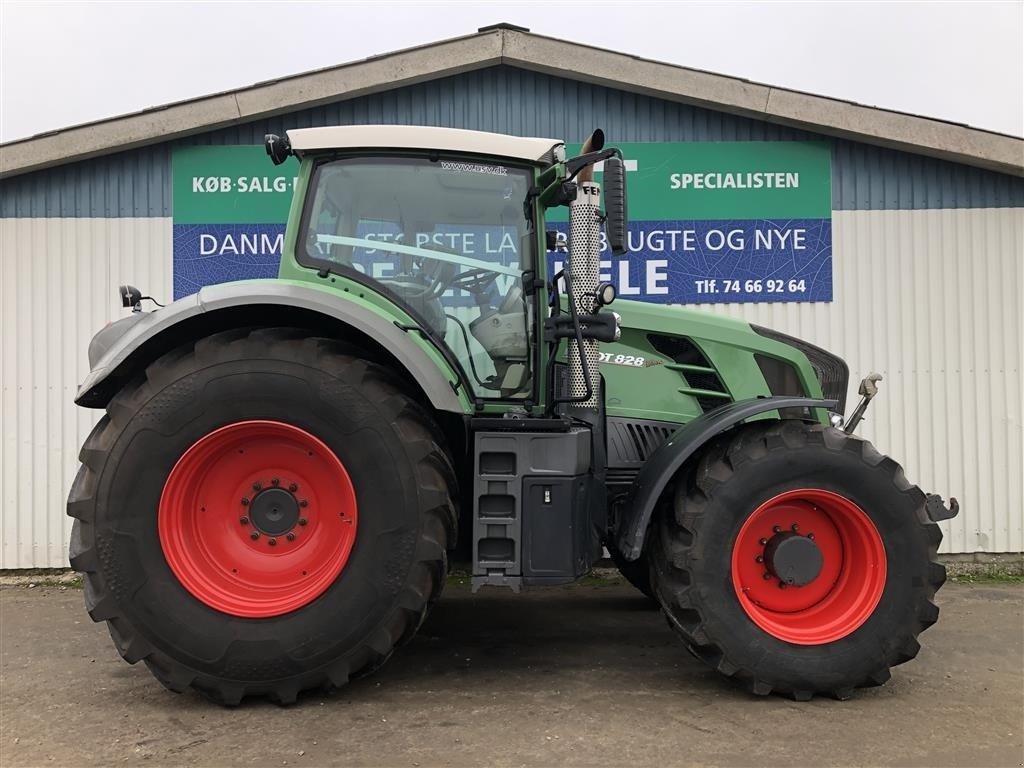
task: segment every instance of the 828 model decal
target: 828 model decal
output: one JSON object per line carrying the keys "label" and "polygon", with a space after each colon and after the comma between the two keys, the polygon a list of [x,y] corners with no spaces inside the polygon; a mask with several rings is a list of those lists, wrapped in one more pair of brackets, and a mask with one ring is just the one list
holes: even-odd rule
{"label": "828 model decal", "polygon": [[609,352],[599,352],[599,363],[642,368],[661,364],[661,360],[652,359],[634,355],[616,354]]}

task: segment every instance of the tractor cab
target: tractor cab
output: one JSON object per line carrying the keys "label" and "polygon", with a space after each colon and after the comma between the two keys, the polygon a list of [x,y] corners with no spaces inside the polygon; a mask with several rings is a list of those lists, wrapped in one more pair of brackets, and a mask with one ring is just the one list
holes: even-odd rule
{"label": "tractor cab", "polygon": [[475,397],[483,399],[527,399],[532,398],[537,309],[534,292],[524,291],[524,275],[537,272],[539,259],[535,222],[529,196],[533,183],[532,168],[485,160],[450,160],[421,155],[325,157],[314,163],[293,257],[299,266],[348,277],[391,298],[457,360]]}
{"label": "tractor cab", "polygon": [[[543,348],[545,335],[559,339],[576,335],[575,310],[592,317],[600,305],[592,269],[578,270],[587,280],[561,284],[585,293],[580,302],[563,303],[550,297],[560,283],[550,281],[545,255],[556,233],[544,227],[548,209],[571,204],[580,181],[593,185],[593,165],[612,157],[606,171],[619,191],[609,226],[618,235],[612,250],[620,252],[625,229],[624,178],[618,150],[600,151],[604,136],[598,131],[581,157],[566,161],[564,144],[557,140],[512,137],[464,130],[396,126],[296,130],[266,139],[267,154],[277,163],[294,154],[304,162],[289,227],[289,246],[282,260],[281,276],[338,275],[379,293],[409,314],[419,330],[448,356],[474,402],[501,416],[511,408],[545,406],[549,417],[557,400],[544,389],[557,350]],[[599,239],[604,212],[595,207],[587,226],[587,234]],[[551,302],[569,315],[545,332]],[[613,326],[610,316],[591,320],[607,331]],[[601,294],[608,301],[615,291],[608,283]],[[597,363],[587,373],[597,382]]]}

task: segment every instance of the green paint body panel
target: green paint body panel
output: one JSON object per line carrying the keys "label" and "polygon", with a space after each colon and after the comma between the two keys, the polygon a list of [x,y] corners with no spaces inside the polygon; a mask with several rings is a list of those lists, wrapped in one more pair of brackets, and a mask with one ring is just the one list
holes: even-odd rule
{"label": "green paint body panel", "polygon": [[[299,276],[282,276],[276,279],[255,279],[219,284],[225,288],[234,287],[277,285],[293,285],[320,292],[330,297],[332,301],[350,302],[380,317],[381,324],[399,323],[404,326],[415,326],[415,321],[404,310],[386,297],[367,289],[366,286],[336,275],[331,275],[327,278],[317,278],[316,273],[302,268]],[[449,382],[456,383],[460,378],[459,374],[448,362],[435,345],[418,333],[410,333],[408,338],[419,347]],[[464,387],[459,387],[456,393],[465,413],[473,411],[473,403],[466,394]],[[311,274],[313,279],[308,279]]]}
{"label": "green paint body panel", "polygon": [[[787,362],[794,366],[808,397],[822,397],[820,385],[805,355],[797,349],[755,333],[747,322],[716,314],[675,306],[656,305],[617,299],[612,308],[621,315],[622,335],[620,341],[602,345],[601,350],[614,357],[621,354],[645,358],[645,366],[631,366],[603,363],[602,371],[606,384],[607,415],[685,423],[700,415],[702,410],[694,397],[679,391],[685,385],[684,372],[677,370],[671,359],[655,350],[648,338],[650,333],[688,337],[700,348],[722,381],[732,401],[771,395],[754,357],[755,352]],[[772,418],[771,413],[760,418]]]}
{"label": "green paint body panel", "polygon": [[[771,395],[755,359],[756,352],[794,365],[808,397],[822,397],[821,388],[805,355],[797,349],[755,333],[747,322],[716,314],[680,307],[617,299],[612,308],[621,315],[622,334],[619,341],[600,345],[605,361],[631,357],[644,359],[644,365],[628,365],[603,362],[600,368],[605,381],[607,415],[685,424],[704,412],[693,394],[686,392],[685,371],[670,358],[654,349],[647,335],[652,333],[687,337],[700,348],[726,388],[728,397],[721,402]],[[310,155],[302,160],[295,182],[278,279],[306,284],[334,293],[338,301],[357,301],[380,315],[382,322],[412,325],[416,323],[390,296],[341,275],[318,276],[317,270],[301,265],[296,258],[298,232],[314,162]],[[523,401],[485,401],[474,404],[463,385],[458,392],[466,414],[499,414],[523,407]],[[460,377],[432,342],[416,332],[411,336],[452,380]],[[542,343],[540,353],[541,384],[531,405],[542,410],[550,397],[543,385],[547,361],[547,345]],[[544,253],[545,210],[538,204],[536,216],[537,253]],[[548,288],[538,289],[538,307],[548,306]],[[539,276],[547,282],[547,259],[538,259]],[[551,219],[564,216],[564,209],[548,209]],[[557,357],[564,360],[566,344],[562,344]],[[543,168],[537,167],[534,177],[539,180]],[[774,418],[771,412],[759,418]]]}

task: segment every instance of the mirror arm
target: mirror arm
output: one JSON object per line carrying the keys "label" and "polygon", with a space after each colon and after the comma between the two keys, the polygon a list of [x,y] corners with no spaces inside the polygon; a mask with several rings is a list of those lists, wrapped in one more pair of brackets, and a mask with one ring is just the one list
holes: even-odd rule
{"label": "mirror arm", "polygon": [[577,176],[582,169],[613,156],[618,156],[621,160],[622,156],[621,152],[616,146],[598,151],[589,152],[566,161],[565,166],[567,176],[567,180],[571,180]]}
{"label": "mirror arm", "polygon": [[559,162],[553,164],[544,170],[538,178],[537,182],[542,188],[546,188],[555,181],[564,181],[566,176],[566,170],[563,162]]}
{"label": "mirror arm", "polygon": [[544,208],[548,208],[566,205],[575,197],[576,184],[566,181],[564,178],[555,180],[544,189],[537,198]]}
{"label": "mirror arm", "polygon": [[[572,181],[583,169],[614,156],[622,160],[623,156],[620,149],[613,147],[598,151],[587,153],[568,160],[563,164],[559,164],[564,170],[564,174],[550,174],[553,178],[539,194],[536,199],[546,208],[566,205],[575,198],[576,184]],[[542,183],[549,177],[549,172],[553,169],[549,169],[541,177]]]}

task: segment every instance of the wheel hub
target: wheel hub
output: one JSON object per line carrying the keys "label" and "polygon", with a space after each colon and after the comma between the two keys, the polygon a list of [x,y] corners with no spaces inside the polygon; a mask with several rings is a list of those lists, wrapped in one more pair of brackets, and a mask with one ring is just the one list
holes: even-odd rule
{"label": "wheel hub", "polygon": [[283,488],[267,488],[259,492],[252,500],[249,506],[249,516],[254,526],[264,534],[271,536],[281,536],[292,530],[297,524],[299,517],[299,503],[293,494]]}
{"label": "wheel hub", "polygon": [[855,502],[837,493],[822,489],[806,488],[783,492],[759,505],[740,526],[733,546],[731,575],[740,606],[755,624],[778,639],[798,644],[814,645],[831,642],[852,633],[871,615],[881,598],[886,579],[886,558],[883,540],[871,519]]}
{"label": "wheel hub", "polygon": [[823,564],[823,556],[817,544],[811,539],[791,531],[774,534],[765,547],[764,561],[769,571],[782,582],[791,586],[802,587],[812,582],[820,575]]}
{"label": "wheel hub", "polygon": [[166,562],[180,583],[198,600],[224,613],[252,619],[282,615],[311,603],[333,583],[343,571],[353,547],[357,528],[357,506],[353,484],[340,460],[329,447],[304,429],[281,422],[255,420],[233,423],[211,431],[187,449],[170,472],[161,497],[158,515],[158,534]]}

